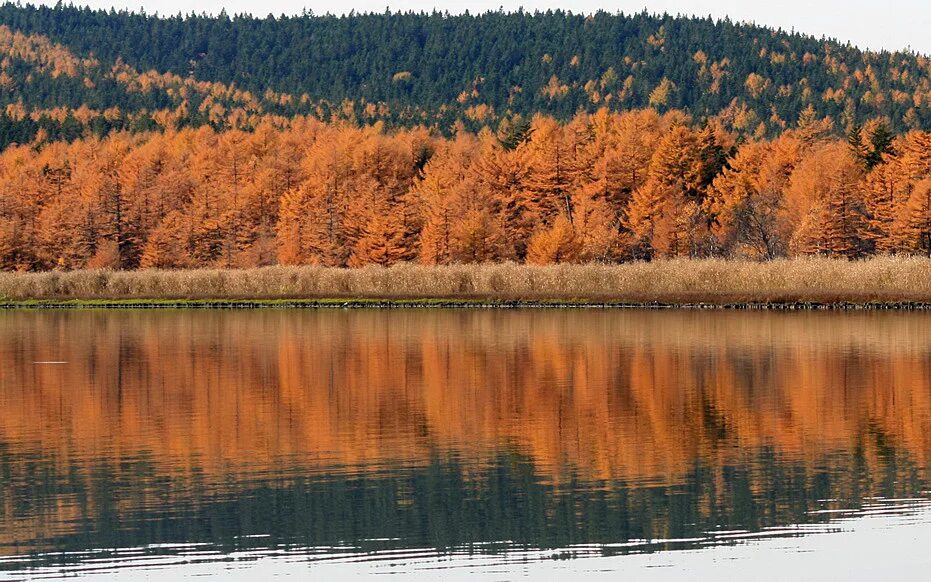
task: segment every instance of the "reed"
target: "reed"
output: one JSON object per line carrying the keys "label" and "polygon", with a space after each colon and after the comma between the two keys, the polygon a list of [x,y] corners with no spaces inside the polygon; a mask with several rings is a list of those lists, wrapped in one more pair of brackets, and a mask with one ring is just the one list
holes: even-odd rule
{"label": "reed", "polygon": [[532,266],[511,263],[433,267],[404,264],[387,268],[371,266],[354,270],[308,266],[279,266],[244,270],[126,271],[88,271],[25,273],[0,273],[0,303],[8,304],[29,301],[179,300],[280,300],[285,299],[462,300],[591,303],[728,304],[757,303],[931,303],[931,258],[883,257],[857,261],[811,258],[757,262],[718,260],[669,260],[608,265],[603,264]]}

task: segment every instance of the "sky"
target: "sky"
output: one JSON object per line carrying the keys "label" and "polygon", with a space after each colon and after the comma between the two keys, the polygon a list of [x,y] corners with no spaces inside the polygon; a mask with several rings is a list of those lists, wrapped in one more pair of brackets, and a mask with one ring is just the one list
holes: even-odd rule
{"label": "sky", "polygon": [[353,10],[382,12],[387,8],[394,10],[442,10],[457,14],[467,10],[474,13],[501,8],[512,10],[522,7],[526,10],[560,8],[587,13],[599,10],[633,12],[642,11],[691,14],[744,21],[811,34],[818,37],[827,36],[868,49],[909,49],[931,55],[931,0],[787,0],[783,1],[723,0],[618,0],[609,3],[602,0],[530,0],[518,2],[499,0],[302,0],[266,0],[260,3],[253,0],[71,0],[76,4],[88,4],[94,7],[139,9],[144,8],[147,13],[170,14],[196,12],[216,13],[225,8],[228,14],[249,13],[258,16],[299,13],[306,8],[320,14],[330,12],[338,15]]}

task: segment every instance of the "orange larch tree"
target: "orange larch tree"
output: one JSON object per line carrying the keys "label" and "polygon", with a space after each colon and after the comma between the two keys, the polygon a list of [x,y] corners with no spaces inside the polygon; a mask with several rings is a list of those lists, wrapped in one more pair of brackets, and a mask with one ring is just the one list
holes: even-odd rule
{"label": "orange larch tree", "polygon": [[470,171],[474,173],[477,183],[476,187],[496,203],[500,228],[506,244],[501,250],[503,258],[523,261],[526,256],[528,241],[535,228],[540,214],[540,207],[523,186],[529,172],[528,153],[526,147],[519,146],[512,150],[506,149],[499,144],[495,136],[487,132],[479,136],[479,152],[477,160],[470,166]]}
{"label": "orange larch tree", "polygon": [[931,178],[926,178],[917,184],[910,196],[904,210],[901,233],[901,250],[910,253],[922,254],[931,257]]}
{"label": "orange larch tree", "polygon": [[865,205],[858,184],[863,169],[844,144],[835,141],[816,149],[813,154],[801,162],[792,175],[788,197],[799,218],[798,226],[793,235],[792,246],[798,252],[804,254],[821,254],[854,258],[860,256],[865,252],[868,227]]}
{"label": "orange larch tree", "polygon": [[540,229],[532,236],[528,244],[527,257],[527,262],[531,264],[547,264],[571,262],[576,262],[579,258],[579,246],[574,228],[565,214],[559,213],[551,224]]}
{"label": "orange larch tree", "polygon": [[580,168],[576,156],[578,152],[577,133],[569,131],[552,118],[537,116],[533,121],[531,138],[526,147],[529,170],[522,184],[536,214],[536,220],[544,225],[550,224],[559,214],[563,214],[570,223],[574,220],[571,195],[578,182]]}

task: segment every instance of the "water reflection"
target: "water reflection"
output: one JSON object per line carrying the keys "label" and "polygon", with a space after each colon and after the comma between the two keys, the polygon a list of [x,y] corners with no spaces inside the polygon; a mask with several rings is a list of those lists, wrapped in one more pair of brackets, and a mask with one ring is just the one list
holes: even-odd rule
{"label": "water reflection", "polygon": [[284,551],[319,560],[340,561],[363,552],[405,562],[422,555],[610,555],[727,543],[753,535],[800,535],[806,523],[821,527],[839,512],[875,506],[878,500],[925,497],[931,440],[931,315],[897,313],[799,314],[552,310],[500,311],[324,311],[0,312],[0,568],[10,570],[47,565],[132,564],[136,554],[226,560],[238,553]]}

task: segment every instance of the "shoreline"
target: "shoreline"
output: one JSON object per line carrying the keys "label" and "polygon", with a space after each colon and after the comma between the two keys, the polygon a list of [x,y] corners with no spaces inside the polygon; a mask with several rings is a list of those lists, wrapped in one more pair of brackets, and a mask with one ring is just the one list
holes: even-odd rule
{"label": "shoreline", "polygon": [[103,300],[91,299],[0,301],[0,311],[25,310],[142,310],[219,309],[242,310],[283,309],[539,309],[614,309],[681,310],[759,311],[931,311],[931,302],[916,301],[808,301],[728,302],[700,301],[696,302],[555,300],[513,300],[434,298],[405,299],[367,298],[315,298],[311,299],[122,299]]}
{"label": "shoreline", "polygon": [[613,264],[564,264],[537,266],[510,263],[440,266],[400,265],[352,269],[305,266],[284,266],[237,270],[85,271],[25,273],[0,273],[0,309],[29,308],[513,308],[606,308],[790,310],[931,310],[931,258],[905,257],[879,257],[860,261],[812,258],[758,262],[715,259],[683,259]]}

